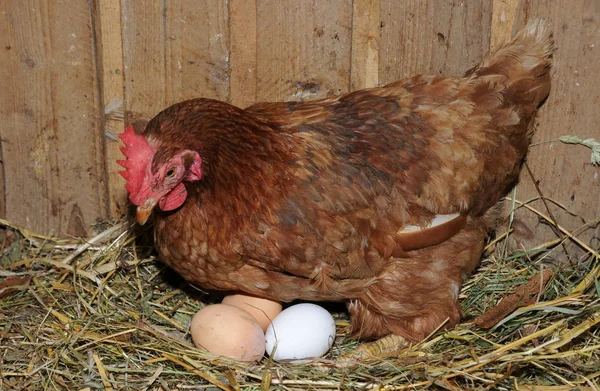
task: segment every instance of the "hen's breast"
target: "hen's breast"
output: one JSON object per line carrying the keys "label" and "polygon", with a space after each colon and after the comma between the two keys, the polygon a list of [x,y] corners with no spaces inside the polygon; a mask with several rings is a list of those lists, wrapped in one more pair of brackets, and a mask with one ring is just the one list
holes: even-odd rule
{"label": "hen's breast", "polygon": [[200,211],[190,202],[186,202],[182,208],[174,212],[160,212],[155,216],[154,227],[154,238],[159,257],[162,261],[172,268],[187,280],[209,289],[235,289],[234,285],[228,279],[228,274],[235,266],[234,262],[224,260],[223,255],[219,253],[211,239],[211,227]]}
{"label": "hen's breast", "polygon": [[[160,213],[155,220],[155,242],[159,258],[190,282],[206,289],[242,291],[255,295],[285,301],[291,301],[296,299],[317,300],[343,300],[358,297],[364,289],[376,281],[372,278],[355,278],[323,281],[319,276],[328,274],[329,270],[324,262],[313,262],[281,249],[276,242],[279,231],[273,235],[264,232],[265,226],[263,222],[255,226],[244,226],[244,230],[225,238],[217,224],[208,224],[194,203],[186,203],[181,210],[168,214]],[[286,236],[285,243],[295,236],[288,232]],[[339,253],[331,258],[340,259]],[[322,284],[329,281],[327,286]]]}

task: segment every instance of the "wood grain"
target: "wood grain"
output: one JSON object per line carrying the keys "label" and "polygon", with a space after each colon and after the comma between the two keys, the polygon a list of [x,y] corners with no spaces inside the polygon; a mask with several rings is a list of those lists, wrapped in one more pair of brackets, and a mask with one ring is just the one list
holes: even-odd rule
{"label": "wood grain", "polygon": [[[600,81],[598,77],[600,58],[600,3],[593,0],[560,1],[548,0],[531,0],[523,4],[517,12],[518,18],[517,22],[521,27],[527,18],[543,17],[549,20],[552,26],[557,46],[552,74],[552,90],[537,119],[534,143],[553,140],[562,135],[576,135],[582,138],[592,137],[599,139],[598,125],[600,121]],[[550,202],[550,209],[560,225],[572,231],[587,221],[600,217],[600,168],[590,165],[590,150],[582,146],[567,145],[554,142],[530,147],[528,162],[544,196],[561,203],[570,213]],[[517,215],[535,232],[537,241],[556,237],[553,231],[544,224],[540,224],[537,217],[521,209]],[[539,196],[530,177],[524,171],[521,176],[521,182],[517,189],[517,198],[523,201]],[[600,227],[590,228],[581,238],[597,247]],[[539,201],[534,201],[533,206],[545,213],[545,206]],[[580,251],[573,249],[573,255],[577,256]]]}
{"label": "wood grain", "polygon": [[165,13],[165,29],[166,102],[167,106],[183,100],[200,97],[212,98],[226,101],[229,97],[229,16],[227,2],[210,0],[179,0],[166,2],[167,6]]}
{"label": "wood grain", "polygon": [[124,83],[121,11],[121,0],[103,0],[97,4],[98,8],[95,14],[98,29],[97,38],[100,43],[98,52],[99,64],[101,69],[102,85],[102,94],[104,106],[104,122],[106,162],[108,182],[108,191],[109,207],[111,216],[116,217],[126,212],[127,204],[127,192],[124,187],[126,181],[117,173],[123,168],[117,164],[115,160],[122,159],[122,155],[119,149],[121,142],[115,137],[124,131],[123,110],[123,102],[124,98],[123,83]]}
{"label": "wood grain", "polygon": [[165,2],[149,2],[142,0],[123,0],[123,42],[125,73],[125,105],[129,120],[149,119],[168,106],[179,101],[196,97],[205,97],[226,100],[229,95],[228,12],[227,3],[220,1],[209,1],[180,0]]}
{"label": "wood grain", "polygon": [[355,90],[374,87],[378,85],[379,81],[379,53],[381,21],[380,16],[381,0],[354,0],[353,5],[351,72],[351,89]]}
{"label": "wood grain", "polygon": [[489,1],[476,1],[470,2],[462,1],[432,0],[428,1],[410,0],[405,1],[381,0],[382,27],[379,76],[380,82],[384,84],[405,78],[420,73],[453,75],[458,76],[477,63],[489,50],[492,7]]}
{"label": "wood grain", "polygon": [[491,34],[490,39],[490,51],[495,51],[503,44],[510,41],[516,30],[516,22],[517,12],[519,8],[519,4],[521,0],[493,0],[492,9]]}
{"label": "wood grain", "polygon": [[230,0],[230,67],[230,103],[239,107],[245,108],[256,102],[257,31],[257,15],[256,0]]}
{"label": "wood grain", "polygon": [[165,49],[165,43],[167,36],[165,15],[167,11],[163,2],[139,0],[122,0],[122,28],[124,68],[124,96],[126,124],[138,119],[150,119],[166,106],[167,101],[166,96],[167,83]]}
{"label": "wood grain", "polygon": [[0,4],[0,49],[4,53],[0,58],[0,76],[5,82],[0,98],[0,112],[2,149],[6,213],[5,218],[39,232],[85,236],[87,227],[108,213],[107,192],[101,120],[102,112],[99,83],[94,55],[95,51],[91,12],[88,2],[54,1],[50,2],[29,0],[20,2],[3,0]]}
{"label": "wood grain", "polygon": [[257,101],[279,101],[308,100],[331,95],[336,95],[349,90],[350,86],[351,33],[352,17],[352,2],[348,0],[319,1],[271,0],[257,0]]}

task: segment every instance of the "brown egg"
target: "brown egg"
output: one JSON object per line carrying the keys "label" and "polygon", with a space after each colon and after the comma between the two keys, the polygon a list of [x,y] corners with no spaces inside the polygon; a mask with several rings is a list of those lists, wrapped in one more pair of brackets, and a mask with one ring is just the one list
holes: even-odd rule
{"label": "brown egg", "polygon": [[224,304],[235,306],[240,308],[250,313],[258,322],[265,332],[271,321],[282,311],[282,307],[281,303],[257,297],[238,294],[225,297],[222,302]]}
{"label": "brown egg", "polygon": [[259,361],[263,356],[265,349],[265,339],[263,330],[254,317],[247,312],[237,307],[224,304],[216,304],[207,306],[201,310],[193,317],[190,327],[190,332],[194,343],[198,348],[205,349],[214,354],[233,358],[237,360],[246,362]]}

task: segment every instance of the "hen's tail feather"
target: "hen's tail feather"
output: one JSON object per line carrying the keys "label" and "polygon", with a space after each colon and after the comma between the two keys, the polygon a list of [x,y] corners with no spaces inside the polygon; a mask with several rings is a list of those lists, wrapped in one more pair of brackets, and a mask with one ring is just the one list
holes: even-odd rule
{"label": "hen's tail feather", "polygon": [[548,95],[550,90],[550,79],[549,72],[555,47],[552,33],[548,21],[537,19],[531,21],[517,33],[512,41],[499,48],[495,53],[491,54],[473,68],[467,72],[466,77],[475,78],[484,78],[504,86],[506,98],[513,104],[523,106],[526,115],[532,113]]}

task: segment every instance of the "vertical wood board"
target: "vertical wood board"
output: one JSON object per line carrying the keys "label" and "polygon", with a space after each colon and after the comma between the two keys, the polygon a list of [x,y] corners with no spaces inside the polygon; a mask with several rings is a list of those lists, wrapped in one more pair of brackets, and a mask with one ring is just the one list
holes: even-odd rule
{"label": "vertical wood board", "polygon": [[220,1],[208,0],[203,1],[193,0],[179,0],[166,2],[167,6],[165,11],[166,27],[165,31],[166,101],[167,106],[180,101],[200,97],[211,98],[226,101],[229,97],[229,37],[228,8],[227,1]]}
{"label": "vertical wood board", "polygon": [[0,4],[0,37],[3,54],[0,58],[0,75],[6,83],[0,96],[0,110],[2,153],[4,162],[6,218],[36,231],[65,235],[85,236],[86,230],[96,219],[107,215],[107,194],[101,121],[101,100],[95,62],[94,34],[89,2],[54,1],[50,2],[29,0],[20,2],[3,0]]}
{"label": "vertical wood board", "polygon": [[517,27],[516,22],[517,12],[520,6],[519,4],[521,0],[493,0],[492,7],[491,35],[490,40],[490,51],[496,51],[499,47],[512,39]]}
{"label": "vertical wood board", "polygon": [[239,107],[245,108],[256,102],[256,98],[257,82],[256,78],[257,56],[257,10],[256,0],[229,0],[230,10],[230,103]]}
{"label": "vertical wood board", "polygon": [[356,90],[366,88],[376,87],[379,82],[379,62],[381,19],[380,14],[381,4],[381,0],[353,0],[352,42],[351,67],[351,90]]}
{"label": "vertical wood board", "polygon": [[432,0],[428,1],[410,0],[403,1],[381,0],[382,29],[380,59],[380,83],[385,84],[421,73],[459,76],[474,65],[489,52],[491,18],[492,12],[491,2],[485,1]]}
{"label": "vertical wood board", "polygon": [[166,101],[167,78],[166,74],[165,41],[167,36],[165,16],[166,12],[165,3],[161,1],[129,0],[122,0],[122,26],[124,77],[124,98],[126,123],[140,119],[148,120],[165,107]]}
{"label": "vertical wood board", "polygon": [[117,136],[124,129],[123,112],[123,63],[121,11],[121,0],[103,0],[96,3],[95,15],[98,34],[97,38],[100,43],[98,52],[104,107],[104,122],[106,161],[109,195],[109,207],[111,216],[118,217],[126,211],[128,206],[126,189],[124,188],[125,180],[117,173],[123,168],[116,163],[117,159],[122,159],[122,155],[119,149],[121,143]]}
{"label": "vertical wood board", "polygon": [[168,106],[182,100],[198,97],[205,97],[227,100],[229,96],[228,11],[227,2],[207,0],[203,1],[179,0],[166,2],[158,1],[149,2],[141,0],[123,0],[123,27],[125,78],[125,108],[130,120],[140,119],[149,119]]}
{"label": "vertical wood board", "polygon": [[309,100],[338,94],[349,91],[350,86],[352,4],[350,0],[317,1],[273,0],[257,0],[257,101],[280,101]]}

